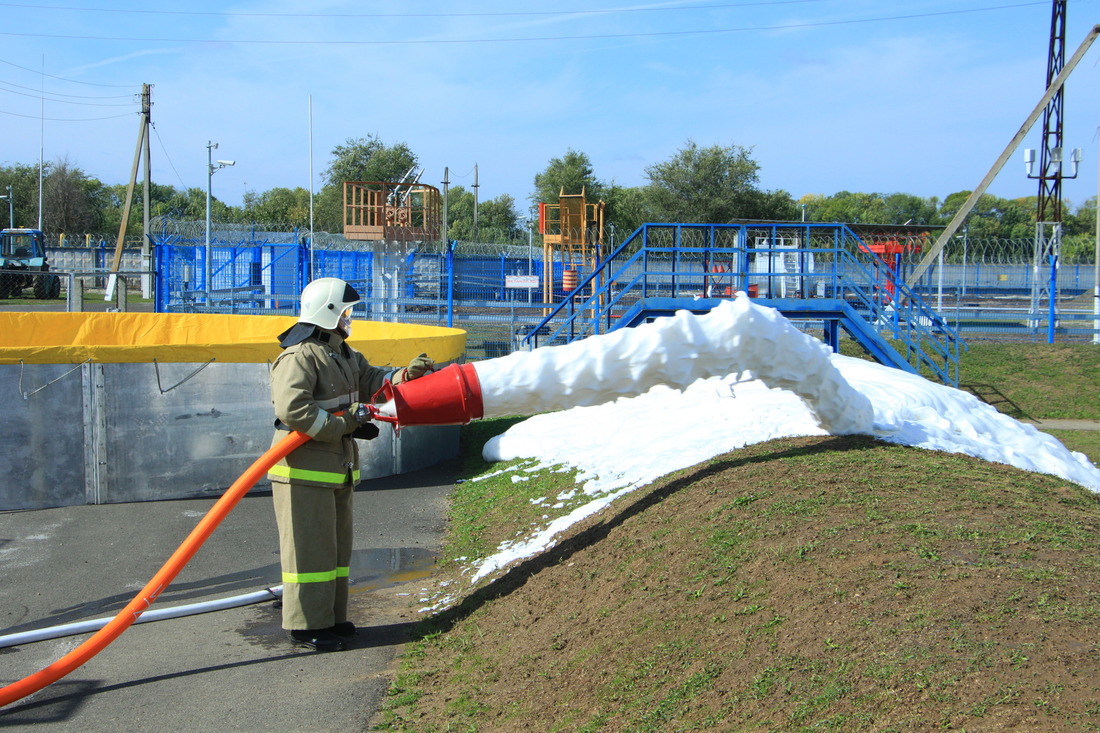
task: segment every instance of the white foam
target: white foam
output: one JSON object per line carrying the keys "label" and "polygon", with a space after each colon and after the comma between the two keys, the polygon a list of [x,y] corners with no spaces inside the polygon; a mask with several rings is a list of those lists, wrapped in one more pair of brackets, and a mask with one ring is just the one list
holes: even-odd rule
{"label": "white foam", "polygon": [[[904,445],[960,453],[1060,477],[1100,493],[1100,471],[1082,454],[1069,451],[1056,439],[1000,413],[968,393],[869,361],[834,355],[824,345],[800,333],[776,311],[739,299],[704,317],[685,315],[559,347],[477,363],[488,416],[559,409],[574,402],[585,406],[533,416],[487,442],[482,453],[487,460],[533,459],[541,466],[561,465],[577,471],[577,483],[588,501],[526,537],[505,543],[473,569],[474,580],[550,547],[561,532],[621,496],[660,477],[743,446],[779,437],[861,432]],[[683,384],[693,373],[720,373]],[[708,337],[721,340],[716,346],[700,343]],[[724,357],[731,367],[722,375]],[[562,376],[560,395],[553,389]],[[557,499],[575,498],[568,491]]]}
{"label": "white foam", "polygon": [[683,389],[702,378],[725,376],[737,372],[748,372],[770,386],[788,389],[803,398],[826,430],[835,434],[858,433],[870,430],[873,412],[869,401],[845,382],[830,361],[830,349],[822,343],[797,329],[776,310],[756,305],[742,292],[734,301],[724,301],[708,314],[697,316],[685,311],[633,328],[626,328],[565,345],[520,352],[474,364],[481,386],[485,417],[532,414],[604,403],[622,397],[642,394],[658,384]]}

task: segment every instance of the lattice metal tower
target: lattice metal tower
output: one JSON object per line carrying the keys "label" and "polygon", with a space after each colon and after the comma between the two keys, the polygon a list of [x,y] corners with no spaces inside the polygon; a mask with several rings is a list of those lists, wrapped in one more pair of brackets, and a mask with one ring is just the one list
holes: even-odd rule
{"label": "lattice metal tower", "polygon": [[[1033,258],[1033,270],[1029,325],[1038,326],[1038,313],[1045,298],[1053,311],[1056,307],[1058,293],[1057,280],[1043,276],[1048,266],[1056,274],[1062,239],[1062,203],[1061,196],[1063,175],[1062,168],[1063,151],[1062,144],[1063,131],[1062,118],[1064,95],[1063,85],[1048,104],[1043,115],[1043,128],[1038,175],[1039,187]],[[1065,42],[1066,0],[1053,0],[1046,82],[1048,88],[1065,65]]]}
{"label": "lattice metal tower", "polygon": [[[1044,111],[1042,141],[1040,152],[1039,184],[1037,222],[1062,222],[1061,184],[1062,176],[1061,156],[1063,132],[1062,116],[1064,96],[1064,86],[1057,92]],[[1066,0],[1053,0],[1053,4],[1046,81],[1047,88],[1065,65],[1065,40]]]}

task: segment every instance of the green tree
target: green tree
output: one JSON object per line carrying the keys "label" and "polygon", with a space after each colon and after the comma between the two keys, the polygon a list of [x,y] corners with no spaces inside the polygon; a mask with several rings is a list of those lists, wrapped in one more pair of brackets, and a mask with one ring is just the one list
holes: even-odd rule
{"label": "green tree", "polygon": [[650,184],[646,187],[646,197],[649,208],[656,220],[664,222],[705,223],[724,223],[740,219],[791,219],[795,210],[795,204],[787,192],[764,192],[757,187],[759,166],[749,155],[751,150],[737,145],[701,147],[690,139],[683,148],[667,161],[646,167],[645,172]]}
{"label": "green tree", "polygon": [[473,235],[473,219],[474,197],[473,192],[459,185],[449,186],[446,196],[447,210],[447,240],[471,241]]}
{"label": "green tree", "polygon": [[851,224],[886,224],[887,211],[886,202],[882,195],[875,193],[857,193],[846,191],[841,191],[830,196],[821,197],[807,207],[807,219],[817,222],[833,222]]}
{"label": "green tree", "polygon": [[[150,189],[150,217],[165,216],[182,221],[205,221],[206,190],[194,187],[182,191],[167,185],[152,183]],[[104,188],[104,209],[102,233],[116,235],[119,229],[127,190],[127,184],[116,184]],[[143,225],[143,187],[140,182],[135,186],[127,228],[129,233],[140,233]],[[211,201],[211,216],[214,221],[236,221],[236,211],[214,197]]]}
{"label": "green tree", "polygon": [[568,195],[578,195],[584,190],[587,200],[594,202],[602,199],[605,192],[605,184],[595,177],[590,159],[585,153],[570,149],[561,158],[552,158],[545,169],[534,177],[534,192],[531,197],[532,203],[557,203],[562,192]]}
{"label": "green tree", "polygon": [[[7,195],[9,184],[12,188],[12,209],[15,227],[36,228],[38,223],[38,181],[39,173],[37,165],[16,165],[0,167],[0,188],[3,195]],[[0,211],[0,219],[5,227],[9,227],[9,218],[8,201],[0,202],[4,206]]]}
{"label": "green tree", "polygon": [[303,187],[290,188],[276,187],[258,195],[253,192],[246,193],[240,214],[242,221],[264,225],[279,225],[302,228],[309,228],[309,191]]}
{"label": "green tree", "polygon": [[323,185],[314,200],[315,228],[319,231],[340,232],[343,228],[343,183],[351,181],[397,182],[418,165],[418,158],[405,143],[387,145],[372,133],[365,138],[350,138],[342,145],[333,148],[330,164],[322,174]]}
{"label": "green tree", "polygon": [[605,191],[606,213],[606,221],[612,227],[604,235],[609,246],[620,244],[640,226],[655,220],[649,210],[645,189],[641,187],[623,187],[612,184]]}
{"label": "green tree", "polygon": [[451,186],[448,191],[447,197],[448,207],[448,238],[463,241],[494,242],[510,242],[523,235],[523,229],[520,225],[520,215],[515,206],[515,201],[509,194],[503,194],[493,199],[478,202],[477,209],[478,220],[477,233],[474,232],[474,194],[461,186]]}
{"label": "green tree", "polygon": [[523,230],[520,224],[520,215],[516,207],[514,198],[508,194],[502,194],[494,198],[479,204],[478,211],[478,228],[480,237],[484,242],[487,235],[493,237],[492,241],[513,241],[522,234]]}
{"label": "green tree", "polygon": [[[1034,227],[1035,197],[1027,197],[1013,200],[1000,198],[989,194],[983,194],[966,218],[964,225],[968,237],[973,238],[1006,239],[1031,239],[1035,237]],[[951,194],[945,198],[940,210],[940,223],[945,225],[950,222],[970,195],[972,191],[959,191]]]}
{"label": "green tree", "polygon": [[342,145],[338,145],[333,148],[329,165],[321,175],[325,186],[333,185],[342,186],[345,181],[369,181],[392,182],[401,180],[404,175],[417,166],[418,158],[404,142],[386,146],[377,136],[372,134],[365,138],[349,139]]}
{"label": "green tree", "polygon": [[800,198],[799,205],[806,204],[807,220],[819,222],[834,222],[852,224],[893,225],[923,225],[934,226],[942,223],[938,199],[934,198],[925,199],[911,194],[899,193],[884,194],[842,191],[829,196],[813,195]]}
{"label": "green tree", "polygon": [[936,225],[939,221],[938,200],[934,198],[926,199],[911,194],[899,193],[894,193],[883,196],[885,224],[916,225]]}
{"label": "green tree", "polygon": [[1093,196],[1087,199],[1079,207],[1075,207],[1069,202],[1064,202],[1063,212],[1064,234],[1069,235],[1080,235],[1091,236],[1096,234],[1097,197]]}
{"label": "green tree", "polygon": [[83,171],[63,158],[46,166],[42,189],[43,213],[43,229],[48,232],[73,234],[98,232],[102,229],[106,204],[109,198],[106,187],[99,181],[86,175]]}

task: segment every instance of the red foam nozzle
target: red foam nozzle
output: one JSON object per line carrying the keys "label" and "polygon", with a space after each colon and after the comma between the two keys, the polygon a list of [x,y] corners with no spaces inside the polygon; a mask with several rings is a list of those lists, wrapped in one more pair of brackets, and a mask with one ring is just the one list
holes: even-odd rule
{"label": "red foam nozzle", "polygon": [[387,381],[371,400],[375,403],[392,403],[392,415],[381,414],[377,406],[371,405],[372,419],[393,423],[399,426],[422,425],[446,425],[465,424],[484,416],[480,382],[472,364],[452,364],[444,368],[413,380],[394,385]]}

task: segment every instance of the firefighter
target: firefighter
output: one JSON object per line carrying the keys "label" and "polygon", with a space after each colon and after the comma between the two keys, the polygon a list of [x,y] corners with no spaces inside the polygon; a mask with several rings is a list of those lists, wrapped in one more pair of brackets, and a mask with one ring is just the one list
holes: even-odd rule
{"label": "firefighter", "polygon": [[408,367],[394,371],[369,365],[365,357],[346,343],[351,333],[351,309],[361,298],[351,286],[338,278],[321,278],[310,282],[302,292],[299,322],[278,337],[283,350],[271,367],[271,393],[277,423],[273,444],[284,437],[280,430],[298,430],[312,437],[269,471],[279,535],[283,587],[282,625],[294,645],[325,652],[346,649],[346,639],[356,634],[356,627],[347,617],[349,563],[352,552],[352,496],[360,475],[358,449],[354,438],[371,439],[379,434],[362,402],[370,399],[388,377],[394,384],[429,373],[435,365],[424,353],[413,359]]}

